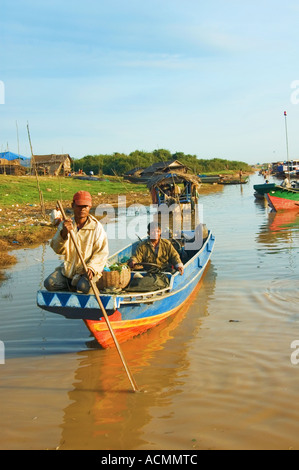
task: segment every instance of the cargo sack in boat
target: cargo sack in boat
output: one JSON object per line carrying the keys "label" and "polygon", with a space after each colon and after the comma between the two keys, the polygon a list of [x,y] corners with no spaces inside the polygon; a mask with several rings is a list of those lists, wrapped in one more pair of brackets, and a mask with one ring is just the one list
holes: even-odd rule
{"label": "cargo sack in boat", "polygon": [[102,276],[99,280],[97,284],[98,289],[101,291],[107,288],[116,288],[124,289],[129,284],[131,277],[131,272],[130,268],[126,265],[116,263],[116,264],[110,266],[109,271],[103,271]]}
{"label": "cargo sack in boat", "polygon": [[132,279],[129,285],[125,290],[131,292],[147,292],[160,290],[169,287],[169,280],[167,276],[163,273],[148,273],[144,276],[140,277],[136,277]]}

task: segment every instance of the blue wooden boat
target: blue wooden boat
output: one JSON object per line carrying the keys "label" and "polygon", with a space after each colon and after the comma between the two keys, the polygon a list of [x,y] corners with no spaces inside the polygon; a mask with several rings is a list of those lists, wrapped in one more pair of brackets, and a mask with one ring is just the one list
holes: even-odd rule
{"label": "blue wooden boat", "polygon": [[[177,272],[173,274],[169,273],[166,274],[169,279],[169,287],[160,290],[149,292],[128,292],[124,290],[118,293],[111,293],[100,292],[100,297],[108,315],[110,323],[120,344],[152,328],[177,312],[187,303],[191,295],[200,287],[200,283],[208,266],[215,243],[215,238],[209,230],[208,235],[200,249],[189,253],[189,258],[184,266],[184,272],[182,276]],[[37,292],[37,305],[41,308],[50,312],[62,315],[67,318],[83,320],[99,344],[104,348],[113,347],[114,343],[95,296],[69,292],[52,292],[41,290]],[[139,242],[136,242],[119,251],[109,258],[109,264],[119,263],[125,258],[129,258],[134,252]],[[191,239],[195,232],[190,231],[184,234]],[[138,271],[142,276],[146,273]],[[131,276],[137,273],[132,272]]]}

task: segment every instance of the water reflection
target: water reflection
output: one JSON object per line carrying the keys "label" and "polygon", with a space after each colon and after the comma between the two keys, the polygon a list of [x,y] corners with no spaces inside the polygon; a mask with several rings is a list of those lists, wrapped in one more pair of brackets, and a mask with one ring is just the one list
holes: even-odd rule
{"label": "water reflection", "polygon": [[296,248],[296,242],[298,244],[297,237],[298,239],[299,219],[299,212],[291,211],[284,211],[278,212],[272,211],[268,211],[267,216],[260,227],[260,230],[257,236],[257,242],[262,244],[268,248],[271,253],[277,253],[279,250]]}
{"label": "water reflection", "polygon": [[[172,393],[176,394],[184,385],[190,365],[187,355],[191,342],[201,328],[202,318],[208,315],[209,301],[214,293],[216,277],[214,269],[211,265],[203,286],[199,285],[197,291],[190,297],[188,305],[164,323],[144,334],[122,345],[123,352],[141,391],[137,393],[129,391],[128,382],[118,356],[115,350],[89,351],[78,353],[80,360],[78,368],[75,373],[74,389],[69,392],[69,404],[64,411],[60,449],[135,449],[151,444],[143,437],[143,428],[152,420],[152,409],[164,407],[171,399]],[[198,292],[201,286],[203,291]]]}
{"label": "water reflection", "polygon": [[276,232],[288,230],[292,232],[299,229],[299,212],[293,211],[283,211],[281,212],[270,212],[269,214],[270,230]]}
{"label": "water reflection", "polygon": [[189,307],[151,331],[123,345],[122,349],[139,386],[148,392],[134,394],[115,350],[97,350],[83,322],[66,320],[62,317],[42,311],[36,307],[35,296],[43,277],[58,265],[57,257],[48,246],[17,252],[19,262],[11,271],[11,277],[0,286],[0,339],[6,344],[7,364],[0,367],[1,380],[0,389],[2,429],[0,433],[0,448],[48,448],[141,449],[248,448],[299,448],[298,427],[299,416],[298,393],[298,369],[290,362],[290,344],[299,337],[298,296],[298,249],[299,243],[298,214],[271,213],[266,204],[255,201],[253,185],[260,182],[259,176],[253,176],[247,185],[221,187],[218,192],[203,197],[205,223],[211,228],[217,238],[211,264],[200,290]]}

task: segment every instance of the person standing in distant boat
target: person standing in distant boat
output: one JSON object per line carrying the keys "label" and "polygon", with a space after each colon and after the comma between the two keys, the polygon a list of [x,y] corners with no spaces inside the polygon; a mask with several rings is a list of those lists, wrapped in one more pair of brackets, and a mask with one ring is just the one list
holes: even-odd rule
{"label": "person standing in distant boat", "polygon": [[61,212],[59,209],[58,204],[55,209],[51,212],[50,217],[52,225],[54,225],[55,227],[59,227],[58,226],[61,222],[63,220]]}
{"label": "person standing in distant boat", "polygon": [[[107,236],[100,222],[89,213],[92,206],[92,199],[90,193],[83,191],[79,191],[74,195],[72,205],[74,213],[74,218],[63,221],[59,224],[58,229],[50,244],[53,250],[58,254],[64,256],[64,261],[62,265],[56,268],[54,272],[45,280],[44,285],[46,289],[50,291],[73,290],[87,294],[90,289],[90,280],[96,282],[101,276],[108,257],[108,245]],[[88,270],[88,278],[85,272],[82,264],[70,235],[70,230],[73,230]]]}
{"label": "person standing in distant boat", "polygon": [[283,187],[288,189],[289,188],[291,188],[291,184],[289,179],[290,178],[286,177],[282,184],[282,188]]}

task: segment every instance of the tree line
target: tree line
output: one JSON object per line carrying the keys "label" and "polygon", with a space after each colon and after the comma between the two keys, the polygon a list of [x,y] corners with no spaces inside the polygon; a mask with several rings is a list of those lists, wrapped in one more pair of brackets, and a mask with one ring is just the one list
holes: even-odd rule
{"label": "tree line", "polygon": [[127,172],[135,168],[146,168],[155,163],[165,161],[178,160],[185,165],[189,167],[192,173],[197,174],[230,171],[238,171],[241,169],[244,171],[250,171],[251,167],[247,163],[239,161],[232,161],[225,159],[216,158],[208,159],[198,159],[196,155],[185,154],[182,152],[177,152],[173,154],[168,150],[164,149],[158,149],[151,152],[147,152],[136,150],[128,155],[123,153],[116,152],[110,155],[105,154],[91,155],[87,155],[82,158],[73,161],[73,170],[76,172],[82,169],[87,175],[91,170],[96,175],[115,175],[122,176]]}

